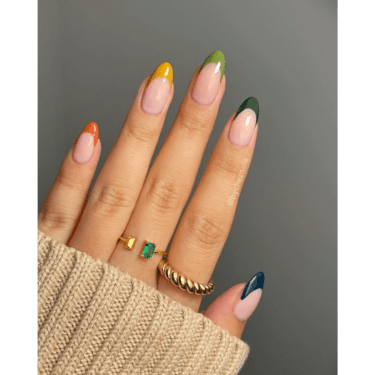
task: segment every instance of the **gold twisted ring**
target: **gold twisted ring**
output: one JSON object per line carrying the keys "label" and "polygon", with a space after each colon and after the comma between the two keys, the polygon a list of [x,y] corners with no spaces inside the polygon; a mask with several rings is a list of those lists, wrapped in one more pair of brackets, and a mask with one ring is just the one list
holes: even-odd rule
{"label": "gold twisted ring", "polygon": [[210,280],[208,284],[203,284],[195,282],[185,277],[172,269],[168,262],[164,258],[158,263],[158,268],[162,276],[163,276],[175,286],[180,288],[180,289],[189,293],[193,293],[197,295],[207,295],[213,292],[215,285],[212,279]]}

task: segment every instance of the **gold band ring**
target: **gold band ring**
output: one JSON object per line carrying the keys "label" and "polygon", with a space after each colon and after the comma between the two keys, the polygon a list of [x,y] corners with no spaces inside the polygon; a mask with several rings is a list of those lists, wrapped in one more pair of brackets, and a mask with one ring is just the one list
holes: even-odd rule
{"label": "gold band ring", "polygon": [[203,284],[195,282],[185,277],[172,269],[168,262],[163,258],[159,263],[158,268],[162,276],[163,276],[175,286],[180,288],[180,289],[189,293],[193,293],[197,295],[207,295],[213,292],[215,285],[212,279],[210,280],[208,284]]}
{"label": "gold band ring", "polygon": [[131,236],[130,236],[127,238],[119,237],[119,241],[120,240],[125,243],[125,247],[129,249],[130,250],[132,249],[136,242],[136,238]]}
{"label": "gold band ring", "polygon": [[[167,252],[159,251],[155,251],[155,249],[156,245],[154,243],[147,241],[145,241],[144,246],[140,254],[140,256],[147,259],[151,259],[154,254],[160,255],[164,255],[163,256],[168,254]],[[120,237],[119,236],[119,240],[125,243],[125,247],[130,250],[132,250],[136,242],[136,238],[135,237],[129,236],[128,238]]]}

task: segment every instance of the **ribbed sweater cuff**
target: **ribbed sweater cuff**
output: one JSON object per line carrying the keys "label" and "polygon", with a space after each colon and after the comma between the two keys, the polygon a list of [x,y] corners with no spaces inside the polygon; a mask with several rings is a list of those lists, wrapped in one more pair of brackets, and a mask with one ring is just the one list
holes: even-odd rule
{"label": "ribbed sweater cuff", "polygon": [[85,253],[64,245],[39,232],[38,237],[38,295],[39,307],[38,312],[39,344],[38,357],[40,374],[176,374],[203,375],[237,374],[248,355],[249,349],[247,344],[213,323],[210,319],[175,301],[139,280],[102,261],[93,259]]}

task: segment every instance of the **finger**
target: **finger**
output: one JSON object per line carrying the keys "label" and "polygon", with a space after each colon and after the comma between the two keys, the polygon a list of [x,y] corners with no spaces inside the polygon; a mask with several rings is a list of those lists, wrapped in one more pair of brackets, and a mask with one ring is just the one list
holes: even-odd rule
{"label": "finger", "polygon": [[56,178],[41,208],[38,218],[38,228],[46,234],[63,243],[67,244],[72,235],[81,215],[100,155],[101,149],[98,127],[96,123],[90,122],[84,129],[66,156],[60,168]]}
{"label": "finger", "polygon": [[169,63],[163,63],[155,70],[154,74],[143,81],[124,123],[123,127],[99,176],[93,188],[80,222],[69,245],[85,252],[95,258],[107,261],[124,229],[134,207],[149,167],[150,162],[162,128],[167,111],[173,95],[173,75],[172,68]]}
{"label": "finger", "polygon": [[257,272],[247,284],[239,284],[232,287],[221,295],[211,303],[203,313],[206,317],[210,318],[213,322],[229,332],[230,334],[240,338],[244,329],[247,320],[252,314],[256,308],[260,300],[263,291],[264,281],[264,276],[263,272]]}
{"label": "finger", "polygon": [[129,272],[149,284],[156,287],[157,275],[157,265],[161,255],[156,255],[146,260],[139,256],[146,241],[156,244],[156,251],[164,251],[168,244],[192,189],[204,150],[215,122],[216,117],[225,88],[224,63],[224,56],[221,51],[215,51],[204,61],[202,70],[198,68],[193,76],[173,125],[149,172],[139,198],[123,235],[137,237],[139,241],[132,251],[124,251],[124,245],[120,242],[113,253],[109,262],[125,272]]}
{"label": "finger", "polygon": [[[196,282],[204,284],[208,283],[228,235],[234,216],[238,197],[240,193],[253,155],[258,127],[258,101],[254,98],[249,98],[240,106],[235,116],[233,115],[226,125],[215,147],[205,171],[191,200],[178,226],[169,249],[168,262],[175,271]],[[196,295],[187,293],[175,287],[160,275],[158,288],[172,298],[198,311],[201,297]]]}

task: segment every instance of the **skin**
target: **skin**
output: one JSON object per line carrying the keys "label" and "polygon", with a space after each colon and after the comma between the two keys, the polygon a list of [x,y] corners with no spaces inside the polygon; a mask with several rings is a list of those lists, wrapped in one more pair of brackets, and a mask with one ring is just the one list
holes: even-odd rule
{"label": "skin", "polygon": [[[140,86],[117,139],[89,197],[88,193],[100,155],[101,143],[97,140],[91,160],[84,164],[79,164],[73,159],[74,143],[63,162],[55,181],[39,213],[39,229],[48,235],[95,258],[100,259],[141,280],[173,299],[198,311],[202,297],[187,293],[177,288],[160,276],[157,267],[162,256],[155,254],[149,261],[138,256],[144,240],[154,242],[158,251],[165,251],[171,239],[168,260],[175,270],[199,283],[208,283],[230,231],[238,199],[231,206],[226,202],[233,191],[233,186],[237,181],[242,161],[249,158],[237,193],[241,191],[253,155],[258,127],[247,147],[237,147],[228,140],[228,130],[235,116],[234,112],[223,129],[202,177],[192,198],[181,217],[182,212],[190,194],[225,91],[226,79],[225,74],[220,83],[216,97],[209,105],[199,105],[192,97],[192,91],[201,67],[198,67],[193,76],[172,127],[150,170],[149,166],[174,92],[173,83],[163,111],[156,115],[147,114],[142,108],[142,98],[150,77],[146,77]],[[240,337],[246,324],[233,316],[233,309],[240,297],[245,283],[234,286],[217,298],[203,313],[210,319],[233,335]],[[126,250],[119,237],[136,236],[139,241],[135,250]],[[101,136],[106,131],[101,129]]]}

